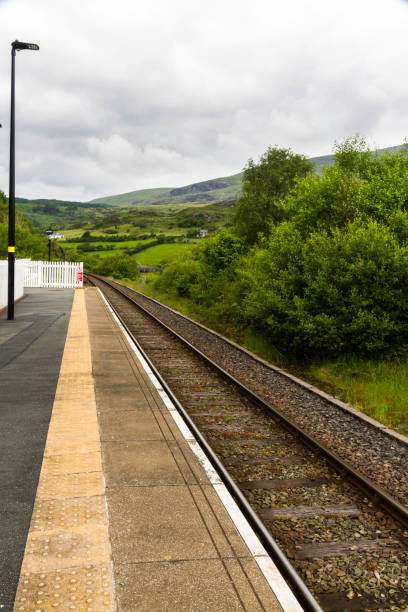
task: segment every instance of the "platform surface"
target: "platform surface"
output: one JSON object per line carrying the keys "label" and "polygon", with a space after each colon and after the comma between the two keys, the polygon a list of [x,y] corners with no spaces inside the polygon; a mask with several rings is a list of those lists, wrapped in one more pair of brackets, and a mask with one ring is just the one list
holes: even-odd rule
{"label": "platform surface", "polygon": [[0,429],[1,433],[0,454],[0,610],[11,610],[16,589],[35,497],[50,417],[55,394],[74,292],[70,289],[54,291],[45,289],[26,289],[27,297],[15,305],[15,321],[8,321],[6,311],[0,315]]}
{"label": "platform surface", "polygon": [[[192,444],[146,368],[126,339],[109,309],[95,288],[75,292],[32,517],[24,555],[14,609],[23,612],[57,610],[190,611],[289,610],[298,612],[301,608],[292,599],[280,576],[263,554],[255,555],[233,520],[230,505],[223,503],[222,485],[216,485],[192,449]],[[267,579],[261,567],[268,566]]]}

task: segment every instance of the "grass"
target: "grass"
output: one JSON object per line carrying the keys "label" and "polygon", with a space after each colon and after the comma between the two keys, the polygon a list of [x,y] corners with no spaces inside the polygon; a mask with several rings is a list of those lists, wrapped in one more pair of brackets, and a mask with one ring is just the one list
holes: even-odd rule
{"label": "grass", "polygon": [[408,436],[408,357],[390,360],[375,361],[352,357],[343,357],[337,361],[310,365],[308,370],[314,379],[326,386],[332,394],[391,428],[392,428]]}
{"label": "grass", "polygon": [[193,248],[196,243],[193,242],[189,243],[178,243],[157,245],[149,248],[134,255],[138,263],[145,265],[157,266],[162,262],[172,259]]}
{"label": "grass", "polygon": [[347,356],[341,358],[334,362],[311,363],[307,365],[290,362],[262,335],[253,331],[247,331],[243,334],[238,333],[231,327],[211,318],[211,314],[203,312],[199,306],[186,299],[157,290],[152,285],[156,275],[149,275],[147,284],[133,284],[132,287],[158,300],[213,329],[245,347],[262,358],[325,391],[400,433],[408,436],[408,357],[398,359],[377,361]]}

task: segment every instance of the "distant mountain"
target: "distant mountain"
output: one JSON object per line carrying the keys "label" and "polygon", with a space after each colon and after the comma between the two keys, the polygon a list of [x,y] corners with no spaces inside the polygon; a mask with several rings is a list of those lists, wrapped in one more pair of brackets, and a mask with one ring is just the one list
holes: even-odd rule
{"label": "distant mountain", "polygon": [[[177,203],[211,202],[234,199],[238,196],[241,190],[242,178],[243,172],[227,177],[223,177],[204,181],[177,188],[158,188],[139,190],[113,196],[109,196],[95,199],[90,201],[90,204],[103,204],[111,207],[120,206],[141,206],[179,204]],[[334,155],[326,155],[310,158],[314,163],[319,174],[323,168],[333,163],[334,159]],[[396,151],[402,148],[404,144],[377,150],[381,153]]]}
{"label": "distant mountain", "polygon": [[177,188],[165,188],[147,189],[135,191],[113,196],[98,198],[91,201],[92,204],[103,204],[111,206],[138,206],[172,204],[200,202],[210,202],[234,199],[240,191],[242,180],[242,173],[234,175],[200,182]]}
{"label": "distant mountain", "polygon": [[[88,202],[78,202],[49,199],[36,199],[16,198],[17,208],[36,225],[42,227],[52,224],[60,226],[75,222],[92,222],[119,207],[152,207],[156,205],[183,205],[197,203],[208,204],[228,201],[236,199],[241,190],[243,172],[231,176],[198,182],[180,187],[144,189],[107,197],[98,198]],[[317,156],[309,159],[315,163],[318,174],[325,167],[333,163],[334,155]],[[379,153],[397,151],[405,145],[399,145],[379,150]]]}

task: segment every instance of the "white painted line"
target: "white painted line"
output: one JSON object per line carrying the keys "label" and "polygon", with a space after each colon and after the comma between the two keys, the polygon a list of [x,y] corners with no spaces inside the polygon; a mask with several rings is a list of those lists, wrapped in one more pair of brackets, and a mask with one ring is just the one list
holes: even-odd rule
{"label": "white painted line", "polygon": [[180,431],[205,471],[209,480],[240,534],[277,599],[285,612],[304,612],[302,608],[266,551],[259,539],[233,498],[223,483],[214,468],[171,400],[164,390],[148,364],[145,360],[107,301],[102,292],[98,289],[104,301],[125,337],[130,347],[136,355],[145,371],[158,391],[160,397],[164,403]]}
{"label": "white painted line", "polygon": [[216,484],[214,487],[220,499],[227,510],[231,518],[238,529],[250,551],[253,556],[268,556],[266,551],[259,539],[227,489],[224,484]]}
{"label": "white painted line", "polygon": [[176,407],[174,405],[171,401],[166,392],[162,389],[157,391],[162,400],[165,405],[169,411],[177,411]]}
{"label": "white painted line", "polygon": [[149,372],[148,375],[156,390],[162,389],[162,385],[161,384],[156,377],[153,372]]}
{"label": "white painted line", "polygon": [[194,440],[189,441],[189,445],[200,463],[204,469],[208,478],[212,484],[222,484],[222,481],[217,472],[202,449],[197,440],[193,439]]}
{"label": "white painted line", "polygon": [[289,589],[284,579],[269,556],[257,556],[255,560],[283,609],[287,612],[299,612],[299,610],[303,610],[297,600]]}
{"label": "white painted line", "polygon": [[172,417],[183,436],[188,442],[192,441],[196,441],[195,438],[190,430],[184,421],[182,417],[178,411],[173,409],[174,410],[169,411]]}

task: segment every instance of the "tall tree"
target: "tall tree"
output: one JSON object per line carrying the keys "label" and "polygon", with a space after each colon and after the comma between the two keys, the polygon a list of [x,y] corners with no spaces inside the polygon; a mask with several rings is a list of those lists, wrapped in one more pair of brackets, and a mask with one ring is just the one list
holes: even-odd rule
{"label": "tall tree", "polygon": [[303,177],[314,170],[314,164],[303,155],[295,154],[289,149],[274,148],[269,147],[265,153],[261,156],[257,164],[251,158],[243,172],[243,185],[242,194],[237,202],[237,206],[233,221],[236,233],[248,243],[253,245],[257,240],[259,232],[268,236],[270,222],[279,222],[282,218],[282,211],[278,205],[279,200],[286,196],[295,183],[296,176]]}

